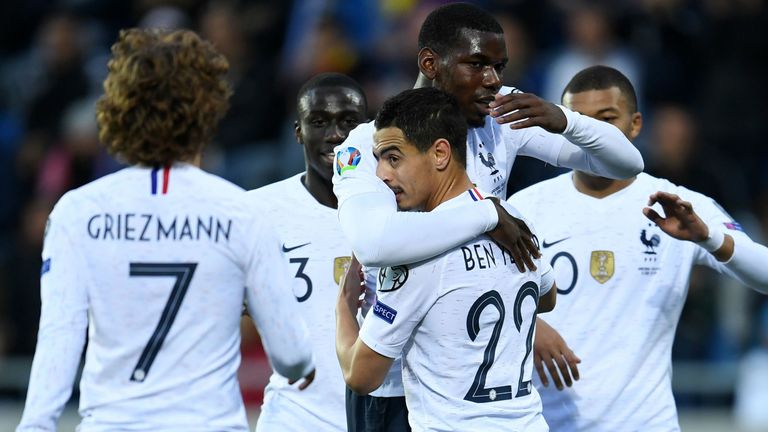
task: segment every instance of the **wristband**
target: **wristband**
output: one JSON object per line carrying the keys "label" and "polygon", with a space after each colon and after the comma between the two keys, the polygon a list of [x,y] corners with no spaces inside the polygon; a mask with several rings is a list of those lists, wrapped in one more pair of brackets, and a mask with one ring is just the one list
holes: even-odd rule
{"label": "wristband", "polygon": [[725,239],[725,235],[722,231],[710,229],[708,239],[695,243],[706,250],[711,253],[716,251],[722,247],[724,243]]}

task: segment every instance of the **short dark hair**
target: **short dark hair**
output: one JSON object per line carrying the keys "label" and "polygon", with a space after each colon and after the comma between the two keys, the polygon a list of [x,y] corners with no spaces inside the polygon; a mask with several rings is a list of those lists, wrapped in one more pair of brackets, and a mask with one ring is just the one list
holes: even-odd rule
{"label": "short dark hair", "polygon": [[635,90],[631,82],[626,76],[616,69],[602,65],[595,65],[582,70],[575,75],[566,86],[562,93],[561,98],[567,93],[578,93],[591,90],[605,90],[614,87],[618,87],[620,91],[628,99],[630,111],[633,113],[638,111],[638,104]]}
{"label": "short dark hair", "polygon": [[437,8],[428,15],[421,27],[418,39],[419,49],[427,47],[440,54],[447,52],[459,39],[463,29],[474,30],[499,34],[503,34],[503,29],[496,19],[488,12],[474,5],[466,3],[452,3]]}
{"label": "short dark hair", "polygon": [[329,87],[342,87],[352,89],[361,95],[363,101],[364,109],[367,110],[367,100],[366,95],[359,83],[349,76],[339,73],[330,72],[316,75],[303,84],[297,93],[296,106],[300,106],[301,100],[307,93],[318,88]]}
{"label": "short dark hair", "polygon": [[468,126],[454,97],[434,87],[427,87],[407,90],[386,100],[377,115],[375,121],[375,126],[377,130],[389,127],[396,127],[400,129],[407,140],[417,148],[421,153],[425,153],[437,139],[443,138],[449,141],[452,151],[453,157],[462,167],[466,167],[467,135]]}

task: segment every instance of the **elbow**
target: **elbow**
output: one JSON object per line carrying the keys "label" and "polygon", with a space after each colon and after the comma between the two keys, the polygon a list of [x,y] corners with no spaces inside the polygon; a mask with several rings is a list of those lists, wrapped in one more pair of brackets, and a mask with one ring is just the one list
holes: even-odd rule
{"label": "elbow", "polygon": [[384,238],[360,236],[351,241],[351,245],[355,256],[360,264],[367,267],[373,267],[378,268],[388,266],[387,262],[382,259],[381,246],[384,240]]}
{"label": "elbow", "polygon": [[276,372],[291,381],[296,381],[306,376],[314,369],[312,355],[308,354],[294,361],[286,362],[274,362],[273,367]]}
{"label": "elbow", "polygon": [[634,147],[635,153],[634,160],[629,169],[631,171],[631,175],[628,177],[632,177],[641,173],[644,171],[644,161],[640,152]]}
{"label": "elbow", "polygon": [[631,178],[643,172],[644,168],[644,162],[641,154],[636,148],[632,147],[632,155],[627,157],[621,165],[616,167],[611,173],[611,177],[618,180],[622,180]]}
{"label": "elbow", "polygon": [[349,389],[360,395],[366,395],[375,390],[381,385],[384,378],[377,380],[369,374],[357,372],[353,370],[344,373],[344,380]]}
{"label": "elbow", "polygon": [[353,245],[352,249],[360,264],[367,267],[385,267],[382,263],[380,257],[373,248],[368,247],[368,245],[363,245],[359,244],[357,245]]}
{"label": "elbow", "polygon": [[537,309],[537,313],[545,313],[550,312],[554,309],[556,305],[557,293],[557,287],[553,286],[548,293],[541,298],[538,305]]}

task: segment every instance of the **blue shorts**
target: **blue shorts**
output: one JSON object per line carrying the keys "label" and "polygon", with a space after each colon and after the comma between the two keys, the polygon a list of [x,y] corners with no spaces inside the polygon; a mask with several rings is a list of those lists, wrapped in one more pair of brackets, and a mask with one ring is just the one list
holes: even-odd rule
{"label": "blue shorts", "polygon": [[346,411],[348,432],[411,432],[408,420],[408,411],[406,406],[405,397],[376,397],[368,395],[360,395],[347,388],[346,393]]}

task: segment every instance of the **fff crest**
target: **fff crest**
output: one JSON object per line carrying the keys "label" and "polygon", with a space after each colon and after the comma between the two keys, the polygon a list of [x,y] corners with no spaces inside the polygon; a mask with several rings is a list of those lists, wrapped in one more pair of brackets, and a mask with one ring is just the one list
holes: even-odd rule
{"label": "fff crest", "polygon": [[609,280],[614,275],[615,267],[614,253],[611,251],[592,251],[590,263],[590,273],[595,280],[602,284]]}

